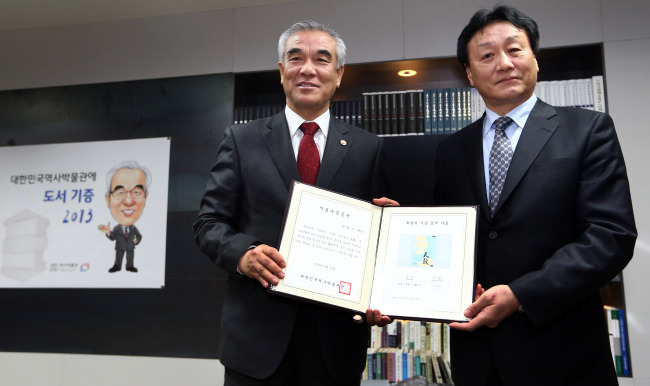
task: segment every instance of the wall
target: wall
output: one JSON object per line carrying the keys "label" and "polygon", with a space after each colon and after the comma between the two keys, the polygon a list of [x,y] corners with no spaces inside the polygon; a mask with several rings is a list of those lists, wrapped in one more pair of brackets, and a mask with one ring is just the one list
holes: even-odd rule
{"label": "wall", "polygon": [[[328,22],[343,35],[349,48],[348,63],[454,56],[456,37],[472,13],[480,7],[491,7],[493,2],[470,0],[451,2],[440,0],[335,0],[326,2],[311,0],[276,5],[240,8],[232,10],[157,17],[144,19],[27,30],[0,32],[0,56],[4,60],[0,75],[0,88],[4,90],[215,73],[257,71],[277,68],[276,38],[281,31],[297,20],[308,18]],[[649,234],[650,206],[644,193],[648,191],[646,144],[650,142],[650,132],[638,124],[650,104],[650,78],[646,73],[650,56],[650,27],[645,19],[650,12],[650,3],[642,0],[600,0],[550,1],[522,0],[511,3],[534,17],[540,25],[542,47],[549,47],[604,42],[609,110],[616,123],[628,166],[639,234],[635,257],[624,273],[632,362],[634,379],[621,379],[621,385],[650,386],[650,336],[650,313],[644,298],[650,287],[644,276],[649,270],[650,240]],[[140,380],[138,384],[175,385],[183,377],[192,377],[196,385],[221,384],[221,375],[217,361],[147,358],[78,356],[59,354],[28,354],[0,353],[0,371],[3,379],[26,385],[67,385],[118,383],[132,375]]]}

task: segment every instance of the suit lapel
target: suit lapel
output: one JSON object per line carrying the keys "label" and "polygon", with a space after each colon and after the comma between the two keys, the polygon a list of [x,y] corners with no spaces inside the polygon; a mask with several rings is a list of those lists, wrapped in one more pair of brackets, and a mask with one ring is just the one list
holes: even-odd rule
{"label": "suit lapel", "polygon": [[463,139],[462,149],[468,149],[463,153],[468,175],[470,179],[477,202],[479,202],[482,214],[490,218],[489,206],[487,198],[485,175],[483,161],[483,124],[484,117],[465,128],[467,132]]}
{"label": "suit lapel", "polygon": [[[300,181],[300,177],[292,145],[287,122],[283,112],[272,117],[269,121],[266,128],[263,128],[263,139],[278,171],[282,177],[282,179],[288,190],[292,180],[296,180]],[[254,154],[249,156],[255,156]]]}
{"label": "suit lapel", "polygon": [[341,165],[349,148],[352,144],[347,136],[349,129],[339,121],[331,117],[327,140],[320,169],[318,174],[317,185],[324,188],[328,188]]}
{"label": "suit lapel", "polygon": [[551,106],[539,100],[538,100],[531,113],[522,132],[512,159],[496,211],[507,201],[507,200],[540,153],[558,126],[557,119],[551,119],[557,115],[556,110]]}

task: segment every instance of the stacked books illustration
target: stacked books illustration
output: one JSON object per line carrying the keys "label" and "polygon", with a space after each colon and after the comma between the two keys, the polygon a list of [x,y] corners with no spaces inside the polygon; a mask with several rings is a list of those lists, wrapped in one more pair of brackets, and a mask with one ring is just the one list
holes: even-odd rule
{"label": "stacked books illustration", "polygon": [[30,210],[24,210],[5,220],[4,225],[6,229],[5,236],[2,249],[3,253],[2,268],[1,273],[6,276],[21,281],[25,281],[31,278],[45,270],[46,264],[43,258],[43,252],[47,247],[48,239],[46,234],[49,223],[48,219]]}

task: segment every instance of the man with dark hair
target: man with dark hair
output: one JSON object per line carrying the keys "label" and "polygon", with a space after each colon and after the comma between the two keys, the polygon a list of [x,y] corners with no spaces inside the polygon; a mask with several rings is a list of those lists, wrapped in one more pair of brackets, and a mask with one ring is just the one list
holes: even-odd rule
{"label": "man with dark hair", "polygon": [[377,205],[398,204],[381,196],[388,195],[382,141],[374,135],[332,118],[329,111],[330,100],[340,84],[344,70],[345,46],[339,34],[315,21],[305,21],[296,24],[283,33],[279,41],[279,68],[286,99],[286,109],[275,116],[227,129],[219,150],[194,228],[195,239],[200,249],[229,275],[222,314],[220,360],[226,366],[225,385],[359,385],[367,357],[368,324],[384,325],[391,320],[376,310],[366,311],[366,324],[342,311],[270,294],[265,289],[284,277],[285,261],[276,248],[281,231],[283,217],[292,179],[367,200],[377,197],[374,201]]}
{"label": "man with dark hair", "polygon": [[539,35],[536,22],[513,7],[497,6],[492,11],[482,10],[474,15],[458,39],[458,58],[463,65],[470,83],[484,99],[487,109],[483,117],[441,142],[436,159],[436,204],[455,205],[480,205],[477,259],[477,285],[475,302],[466,309],[465,315],[473,319],[467,323],[452,323],[451,357],[452,375],[456,385],[617,385],[617,380],[609,345],[608,333],[599,289],[615,277],[631,259],[637,235],[624,160],[611,117],[606,114],[578,108],[553,107],[538,99],[534,93],[538,70],[536,57]]}

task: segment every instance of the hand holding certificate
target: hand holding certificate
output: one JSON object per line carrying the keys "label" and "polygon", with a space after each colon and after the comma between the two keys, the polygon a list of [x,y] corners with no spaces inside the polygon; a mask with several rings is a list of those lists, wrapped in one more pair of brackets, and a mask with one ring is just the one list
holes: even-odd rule
{"label": "hand holding certificate", "polygon": [[474,288],[474,272],[477,207],[380,207],[367,202],[294,181],[286,214],[279,250],[286,260],[285,277],[276,285],[270,287],[270,291],[314,301],[363,313],[369,308],[381,310],[383,314],[400,318],[443,321],[466,321],[462,311],[473,302]]}

